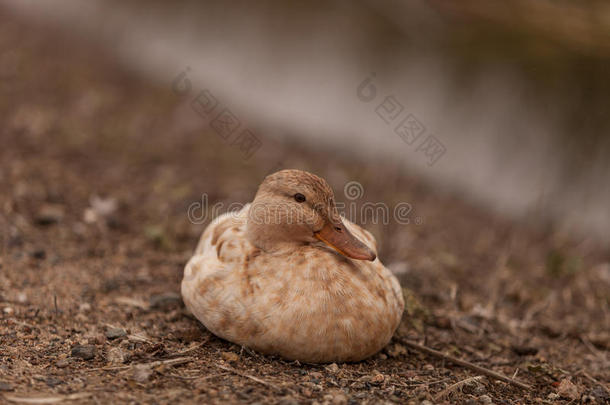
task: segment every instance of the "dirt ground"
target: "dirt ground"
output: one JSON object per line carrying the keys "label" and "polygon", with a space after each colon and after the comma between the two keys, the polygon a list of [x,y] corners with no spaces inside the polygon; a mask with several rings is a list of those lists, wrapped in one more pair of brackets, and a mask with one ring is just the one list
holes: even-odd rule
{"label": "dirt ground", "polygon": [[[283,404],[432,403],[506,404],[529,403],[608,403],[610,399],[610,250],[591,239],[578,238],[547,225],[543,227],[501,218],[459,198],[401,174],[387,161],[365,166],[340,151],[311,148],[259,134],[263,146],[246,162],[239,150],[215,134],[189,107],[188,99],[175,94],[169,86],[153,85],[114,64],[101,49],[45,27],[31,26],[6,15],[0,16],[0,131],[0,403],[279,403]],[[185,311],[178,293],[182,270],[206,224],[191,224],[186,211],[206,193],[210,202],[249,202],[263,176],[278,168],[302,168],[327,178],[341,201],[345,182],[358,181],[365,189],[363,201],[408,202],[414,207],[410,224],[365,225],[380,240],[380,259],[399,274],[409,302],[398,335],[531,384],[532,390],[523,390],[410,349],[395,341],[375,357],[356,364],[308,365],[262,356],[214,337]],[[168,81],[185,67],[182,61],[176,61],[176,72],[168,72]]]}

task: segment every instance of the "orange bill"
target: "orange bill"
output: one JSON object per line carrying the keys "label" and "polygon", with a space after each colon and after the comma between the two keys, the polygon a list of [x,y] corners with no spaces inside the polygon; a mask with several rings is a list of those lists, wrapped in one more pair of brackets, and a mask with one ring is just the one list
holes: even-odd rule
{"label": "orange bill", "polygon": [[329,222],[319,231],[314,234],[317,238],[343,255],[353,259],[374,261],[376,257],[375,253],[367,246],[352,234],[345,226],[342,222],[335,224]]}

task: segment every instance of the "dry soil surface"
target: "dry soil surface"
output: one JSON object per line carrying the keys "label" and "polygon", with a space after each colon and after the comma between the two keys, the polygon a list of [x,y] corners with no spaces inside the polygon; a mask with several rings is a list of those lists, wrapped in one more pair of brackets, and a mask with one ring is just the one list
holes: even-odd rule
{"label": "dry soil surface", "polygon": [[[153,85],[120,68],[96,45],[4,15],[0,19],[0,253],[0,403],[277,403],[286,404],[309,403],[353,404],[362,403],[603,403],[609,400],[610,251],[593,240],[574,237],[549,226],[534,227],[495,216],[459,198],[397,172],[390,161],[365,165],[338,151],[308,147],[258,134],[263,146],[247,161],[237,147],[219,136],[189,106],[189,96],[178,95],[168,86]],[[188,207],[206,195],[209,203],[249,202],[264,175],[280,167],[308,169],[330,180],[339,201],[349,202],[341,192],[348,181],[359,181],[366,194],[355,202],[383,202],[392,207],[403,201],[412,205],[409,224],[364,224],[381,242],[380,259],[396,271],[406,289],[407,307],[398,335],[520,380],[533,388],[524,390],[408,348],[396,340],[372,358],[355,364],[311,365],[265,357],[214,337],[185,311],[178,293],[182,270],[210,216],[194,225],[187,215]],[[168,81],[183,69],[183,61],[176,61],[176,72],[168,72]]]}

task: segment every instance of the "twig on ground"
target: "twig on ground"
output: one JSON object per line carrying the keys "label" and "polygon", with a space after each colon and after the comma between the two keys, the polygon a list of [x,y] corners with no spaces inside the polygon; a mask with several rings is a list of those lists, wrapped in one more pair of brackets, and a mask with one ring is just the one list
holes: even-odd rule
{"label": "twig on ground", "polygon": [[154,342],[146,337],[142,335],[138,334],[131,334],[126,337],[131,341],[139,342],[143,343],[154,344]]}
{"label": "twig on ground", "polygon": [[274,384],[270,383],[259,378],[242,372],[233,368],[219,364],[215,364],[215,366],[221,369],[241,376],[252,380],[258,383],[274,389],[278,391],[282,391],[279,387]]}
{"label": "twig on ground", "polygon": [[533,388],[528,385],[491,370],[457,358],[408,340],[401,338],[397,338],[397,341],[411,348],[442,359],[484,375],[494,379],[506,382],[523,389],[530,390]]}
{"label": "twig on ground", "polygon": [[152,368],[157,367],[161,365],[166,365],[173,366],[181,364],[187,363],[193,360],[193,358],[191,357],[179,357],[181,358],[176,358],[172,359],[156,361],[153,362],[140,364],[141,365],[147,365],[151,367]]}
{"label": "twig on ground", "polygon": [[4,395],[4,399],[5,399],[11,402],[15,402],[29,404],[48,404],[63,403],[67,401],[76,400],[87,398],[92,396],[94,394],[83,392],[85,393],[78,393],[67,395],[56,396],[42,397],[21,397],[10,395]]}
{"label": "twig on ground", "polygon": [[183,350],[173,354],[177,355],[181,355],[198,349],[205,345],[209,340],[209,337],[204,340],[204,341],[189,348]]}
{"label": "twig on ground", "polygon": [[186,380],[197,380],[202,381],[211,379],[224,376],[231,374],[232,373],[226,372],[222,372],[224,373],[213,374],[215,375],[199,376],[184,376],[172,374],[160,373],[162,375],[167,377],[171,377]]}
{"label": "twig on ground", "polygon": [[462,387],[462,386],[471,382],[478,381],[485,377],[481,375],[482,376],[477,376],[468,378],[451,385],[439,393],[433,398],[436,402],[448,394]]}
{"label": "twig on ground", "polygon": [[12,318],[8,318],[8,320],[18,325],[32,329],[36,329],[41,330],[41,328],[35,325],[20,321],[16,319]]}
{"label": "twig on ground", "polygon": [[146,365],[152,368],[157,367],[161,365],[166,365],[173,366],[181,364],[188,363],[194,359],[190,357],[181,357],[172,359],[156,361],[147,363],[143,363],[133,364],[122,366],[111,367],[95,368],[84,370],[89,372],[94,371],[108,371],[123,370],[128,369],[135,366],[139,366]]}

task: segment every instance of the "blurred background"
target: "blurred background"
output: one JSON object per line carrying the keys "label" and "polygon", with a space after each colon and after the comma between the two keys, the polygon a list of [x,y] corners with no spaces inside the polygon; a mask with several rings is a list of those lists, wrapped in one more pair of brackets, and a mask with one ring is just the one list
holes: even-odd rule
{"label": "blurred background", "polygon": [[[0,0],[0,390],[71,395],[88,388],[99,403],[123,402],[268,403],[269,387],[233,373],[220,373],[216,366],[225,360],[243,372],[292,389],[275,393],[289,404],[340,398],[335,403],[361,403],[364,398],[403,403],[413,398],[436,402],[439,395],[456,403],[524,403],[610,401],[610,270],[610,3],[606,1],[494,0],[386,0],[288,2],[284,1]],[[364,363],[341,365],[339,373],[252,355],[210,334],[184,310],[179,292],[183,270],[202,232],[214,215],[251,200],[264,176],[283,167],[312,171],[329,181],[339,203],[373,203],[407,207],[407,221],[374,222],[374,218],[352,217],[375,235],[381,259],[400,279],[407,304],[399,335],[522,380],[535,387],[531,392],[477,379],[468,371],[408,350],[397,342]],[[136,371],[138,363],[164,361],[182,352],[192,364],[171,368],[177,375]],[[382,372],[383,384],[371,384]],[[56,404],[72,397],[53,397]]]}
{"label": "blurred background", "polygon": [[[497,212],[532,223],[549,224],[576,235],[610,240],[610,148],[608,107],[610,94],[610,4],[604,1],[508,1],[468,0],[459,3],[441,0],[425,1],[288,2],[152,1],[2,0],[0,4],[23,16],[57,27],[72,36],[101,43],[110,55],[129,70],[169,87],[184,71],[190,87],[190,100],[205,89],[256,135],[261,150],[253,153],[249,164],[268,164],[270,170],[281,165],[281,157],[264,152],[266,140],[291,138],[337,154],[345,154],[370,165],[379,158],[392,162],[397,170],[423,179],[437,190],[447,190]],[[189,128],[194,115],[185,111],[178,124]]]}

